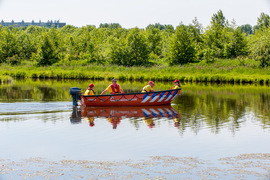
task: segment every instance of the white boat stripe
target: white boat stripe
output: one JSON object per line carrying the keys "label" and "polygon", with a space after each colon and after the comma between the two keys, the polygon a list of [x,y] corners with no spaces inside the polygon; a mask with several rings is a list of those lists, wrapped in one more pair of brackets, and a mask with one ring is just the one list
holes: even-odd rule
{"label": "white boat stripe", "polygon": [[171,100],[172,101],[177,97],[177,93]]}
{"label": "white boat stripe", "polygon": [[163,95],[162,98],[159,99],[158,102],[161,102],[166,96],[167,95]]}
{"label": "white boat stripe", "polygon": [[151,115],[151,113],[145,109],[142,109],[142,111],[148,115]]}
{"label": "white boat stripe", "polygon": [[159,113],[155,110],[151,108],[150,110],[155,114],[157,114]]}
{"label": "white boat stripe", "polygon": [[159,108],[158,107],[159,113],[160,111],[163,115],[165,113],[163,109]]}
{"label": "white boat stripe", "polygon": [[151,96],[147,96],[141,103],[145,103],[150,97],[151,99]]}
{"label": "white boat stripe", "polygon": [[155,96],[150,102],[151,103],[155,101],[159,96]]}
{"label": "white boat stripe", "polygon": [[169,100],[172,96],[171,94],[165,101],[165,102]]}
{"label": "white boat stripe", "polygon": [[173,114],[168,108],[164,108],[166,109],[168,114],[172,115]]}

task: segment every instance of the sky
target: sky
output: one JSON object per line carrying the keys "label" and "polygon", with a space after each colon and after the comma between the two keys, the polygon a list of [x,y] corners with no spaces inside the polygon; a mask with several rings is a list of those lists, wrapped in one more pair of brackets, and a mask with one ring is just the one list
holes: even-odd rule
{"label": "sky", "polygon": [[263,12],[270,15],[270,0],[0,0],[0,21],[3,20],[7,22],[13,20],[16,22],[24,20],[26,22],[34,20],[37,21],[47,22],[47,20],[59,20],[68,24],[80,27],[87,25],[94,25],[99,26],[100,23],[118,23],[122,25],[122,27],[129,28],[136,27],[143,28],[150,24],[158,23],[163,24],[170,24],[176,27],[181,22],[189,25],[196,16],[198,20],[204,27],[210,24],[212,15],[221,9],[226,18],[230,21],[234,18],[237,25],[249,24],[256,25],[258,16]]}

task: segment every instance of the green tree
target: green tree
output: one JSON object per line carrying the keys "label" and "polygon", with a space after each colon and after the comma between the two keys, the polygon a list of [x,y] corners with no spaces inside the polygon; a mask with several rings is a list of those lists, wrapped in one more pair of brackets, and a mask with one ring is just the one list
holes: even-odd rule
{"label": "green tree", "polygon": [[38,57],[37,62],[38,60],[38,65],[41,66],[51,65],[57,62],[59,59],[56,52],[55,46],[51,39],[49,39],[49,36],[47,32],[45,35],[43,35],[42,41],[38,51]]}
{"label": "green tree", "polygon": [[216,58],[231,58],[247,54],[247,41],[246,36],[242,33],[240,28],[236,28],[236,24],[233,20],[231,25],[226,19],[221,10],[220,10],[215,14],[213,15],[212,19],[211,24],[206,30],[204,34],[204,57],[209,59]]}
{"label": "green tree", "polygon": [[102,22],[99,26],[99,28],[110,28],[111,29],[122,28],[120,24],[118,23],[106,23],[102,24]]}
{"label": "green tree", "polygon": [[64,33],[74,33],[77,29],[77,27],[70,25],[65,25],[65,26],[61,28],[61,31]]}
{"label": "green tree", "polygon": [[19,35],[18,40],[18,44],[19,48],[18,49],[20,58],[27,60],[31,59],[32,54],[37,52],[37,48],[38,49],[36,41],[33,36],[32,36],[24,31],[23,33]]}
{"label": "green tree", "polygon": [[110,45],[111,43],[110,50],[110,55],[111,63],[114,64],[126,66],[131,66],[129,59],[129,50],[127,46],[127,40],[126,38],[122,38],[118,39],[119,38],[112,37],[110,40]]}
{"label": "green tree", "polygon": [[127,37],[127,46],[129,53],[130,59],[128,60],[129,62],[129,66],[133,66],[134,65],[138,66],[143,65],[147,65],[149,62],[149,50],[146,41],[146,37],[140,32],[139,28],[134,28],[132,29],[131,29],[128,36]]}
{"label": "green tree", "polygon": [[195,43],[195,47],[197,54],[197,58],[199,58],[203,56],[203,38],[202,34],[203,28],[202,26],[198,21],[196,17],[192,22],[192,24],[190,24],[187,28],[187,29],[191,34]]}
{"label": "green tree", "polygon": [[162,37],[161,39],[161,34],[160,30],[156,28],[151,27],[146,29],[146,34],[148,45],[149,43],[149,48],[150,52],[151,52],[157,55],[158,56],[162,55],[161,54],[162,46],[161,48],[161,43]]}
{"label": "green tree", "polygon": [[241,29],[239,27],[231,31],[234,31],[232,32],[227,32],[227,37],[228,41],[226,43],[224,47],[224,57],[230,58],[240,56],[247,55],[248,51],[247,43],[247,39],[245,33],[241,33]]}
{"label": "green tree", "polygon": [[269,28],[267,29],[260,30],[255,33],[255,35],[251,36],[250,40],[249,41],[249,46],[251,53],[252,56],[259,61],[260,61],[260,65],[261,67],[265,67],[270,66],[270,30]]}
{"label": "green tree", "polygon": [[223,27],[227,26],[226,25],[226,19],[224,15],[223,14],[222,10],[219,10],[217,13],[213,14],[213,15],[211,19],[212,20],[211,23],[212,25],[218,27],[218,28]]}
{"label": "green tree", "polygon": [[40,36],[40,35],[43,31],[47,31],[48,30],[38,26],[28,26],[25,31],[26,31],[26,33],[33,35],[35,35]]}
{"label": "green tree", "polygon": [[270,24],[270,16],[268,14],[262,13],[261,14],[257,21],[257,26],[258,24],[259,29],[268,28]]}
{"label": "green tree", "polygon": [[178,26],[177,25],[176,31],[169,48],[168,60],[171,65],[178,64],[185,64],[193,61],[195,58],[196,53],[195,46],[192,35],[187,29],[188,28],[184,25],[182,24]]}
{"label": "green tree", "polygon": [[254,34],[253,33],[253,27],[249,24],[244,24],[246,25],[242,25],[238,28],[240,28],[242,33],[244,33],[242,32],[246,33],[246,35]]}
{"label": "green tree", "polygon": [[0,63],[5,62],[6,62],[7,58],[12,57],[18,54],[18,45],[16,33],[13,29],[12,31],[7,28],[2,28],[0,31]]}

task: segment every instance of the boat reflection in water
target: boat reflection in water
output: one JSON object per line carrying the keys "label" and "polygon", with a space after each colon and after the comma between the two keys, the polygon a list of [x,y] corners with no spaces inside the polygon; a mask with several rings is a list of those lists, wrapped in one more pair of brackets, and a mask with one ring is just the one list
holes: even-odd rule
{"label": "boat reflection in water", "polygon": [[117,127],[121,122],[122,118],[142,119],[149,128],[151,128],[155,127],[155,119],[158,118],[165,118],[169,120],[173,120],[174,122],[175,127],[178,127],[179,125],[180,120],[180,116],[179,112],[172,107],[170,106],[151,106],[129,107],[89,107],[81,106],[80,108],[76,107],[74,107],[71,118],[71,123],[77,124],[76,123],[81,123],[81,119],[85,119],[88,123],[90,127],[96,126],[95,125],[95,118],[102,118],[102,117],[106,118],[108,122],[112,124],[113,129],[116,129]]}

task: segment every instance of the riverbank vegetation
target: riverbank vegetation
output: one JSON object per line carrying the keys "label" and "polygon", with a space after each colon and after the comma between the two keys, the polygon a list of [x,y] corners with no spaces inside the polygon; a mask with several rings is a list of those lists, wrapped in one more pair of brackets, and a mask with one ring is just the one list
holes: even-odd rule
{"label": "riverbank vegetation", "polygon": [[171,81],[175,79],[178,79],[183,82],[219,82],[242,83],[251,83],[270,84],[270,68],[258,68],[260,62],[247,59],[240,60],[238,59],[230,60],[218,59],[213,63],[208,63],[204,60],[197,63],[192,63],[184,65],[167,66],[157,65],[150,67],[128,67],[113,65],[84,65],[82,61],[77,61],[78,64],[71,64],[58,66],[56,65],[41,67],[33,66],[27,62],[25,62],[20,66],[12,66],[5,64],[0,65],[2,69],[1,73],[7,76],[11,76],[15,78],[54,79],[78,79],[101,80],[109,80],[114,77],[120,80],[139,81],[149,80],[160,81]]}
{"label": "riverbank vegetation", "polygon": [[0,75],[16,78],[46,78],[69,79],[95,79],[100,80],[115,77],[122,80],[172,80],[177,78],[183,81],[190,81],[203,82],[207,81],[216,82],[251,82],[269,83],[270,61],[270,16],[263,13],[258,18],[257,26],[245,25],[237,26],[235,21],[228,21],[220,10],[213,15],[209,26],[203,28],[196,18],[188,25],[181,24],[175,28],[170,25],[164,25],[158,24],[150,25],[143,29],[136,28],[126,29],[117,24],[101,24],[98,28],[94,26],[87,26],[79,28],[69,25],[58,29],[52,28],[50,29],[32,26],[26,28],[0,27]]}

